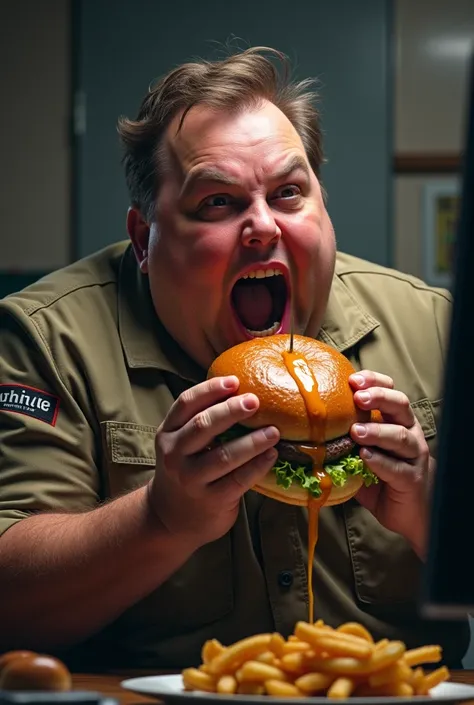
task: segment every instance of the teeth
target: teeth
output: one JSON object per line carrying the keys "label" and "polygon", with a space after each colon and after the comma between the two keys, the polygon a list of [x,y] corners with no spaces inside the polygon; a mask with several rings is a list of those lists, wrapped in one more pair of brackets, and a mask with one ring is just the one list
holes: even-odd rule
{"label": "teeth", "polygon": [[241,277],[242,279],[253,278],[258,278],[258,279],[275,276],[282,276],[282,271],[278,269],[267,268],[269,269],[259,269],[249,272]]}
{"label": "teeth", "polygon": [[248,329],[246,330],[254,337],[264,337],[272,335],[274,335],[278,330],[280,328],[281,322],[277,321],[275,322],[274,322],[273,326],[265,330],[260,331],[256,331]]}

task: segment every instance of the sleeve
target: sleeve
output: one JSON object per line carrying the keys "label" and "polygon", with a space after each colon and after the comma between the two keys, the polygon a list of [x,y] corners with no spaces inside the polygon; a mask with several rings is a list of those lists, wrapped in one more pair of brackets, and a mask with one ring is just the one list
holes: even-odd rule
{"label": "sleeve", "polygon": [[43,511],[62,512],[86,511],[97,505],[100,493],[100,483],[96,460],[96,446],[95,433],[80,404],[73,396],[61,378],[48,345],[34,321],[17,307],[3,302],[0,306],[0,534],[18,521],[34,513]]}

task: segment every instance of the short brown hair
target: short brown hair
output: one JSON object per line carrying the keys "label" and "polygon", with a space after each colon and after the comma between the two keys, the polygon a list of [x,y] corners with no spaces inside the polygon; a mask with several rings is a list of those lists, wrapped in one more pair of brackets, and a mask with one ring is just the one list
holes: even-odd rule
{"label": "short brown hair", "polygon": [[[302,139],[311,166],[318,178],[323,159],[322,142],[319,114],[314,104],[316,95],[312,90],[313,81],[309,79],[297,82],[290,80],[289,62],[286,56],[277,50],[265,47],[253,47],[218,61],[202,60],[184,64],[171,71],[150,88],[142,103],[136,121],[123,117],[119,119],[118,130],[124,151],[123,158],[126,180],[132,204],[140,210],[144,218],[150,222],[154,220],[156,198],[159,187],[163,155],[161,149],[163,136],[171,120],[182,110],[181,126],[188,111],[197,104],[202,104],[218,110],[238,110],[252,107],[265,99],[275,104],[292,123]],[[278,62],[283,70],[277,70]]]}

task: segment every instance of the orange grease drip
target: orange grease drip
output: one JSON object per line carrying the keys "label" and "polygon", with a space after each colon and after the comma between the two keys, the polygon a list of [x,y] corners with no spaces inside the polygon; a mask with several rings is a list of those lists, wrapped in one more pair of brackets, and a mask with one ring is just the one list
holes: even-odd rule
{"label": "orange grease drip", "polygon": [[326,412],[326,407],[320,396],[317,381],[303,355],[293,352],[284,351],[282,354],[286,368],[296,383],[305,404],[312,437],[308,440],[323,444],[325,440],[325,436],[324,432],[327,413]]}
{"label": "orange grease drip", "polygon": [[310,498],[308,505],[308,559],[307,572],[309,603],[309,622],[314,623],[313,565],[315,550],[318,538],[319,516],[320,509],[328,500],[332,487],[332,481],[323,468],[325,456],[325,426],[327,414],[326,407],[319,393],[317,381],[304,357],[298,353],[285,351],[282,354],[286,368],[296,383],[304,401],[311,432],[311,440],[320,444],[315,446],[299,445],[299,449],[311,457],[313,465],[313,474],[319,478],[322,494],[318,499]]}
{"label": "orange grease drip", "polygon": [[329,476],[322,470],[317,471],[313,464],[313,471],[320,479],[320,484],[322,491],[322,495],[316,499],[310,499],[308,506],[308,557],[307,574],[309,602],[309,622],[314,623],[314,604],[313,581],[313,564],[316,546],[318,539],[319,515],[320,509],[328,500],[332,487],[332,482]]}

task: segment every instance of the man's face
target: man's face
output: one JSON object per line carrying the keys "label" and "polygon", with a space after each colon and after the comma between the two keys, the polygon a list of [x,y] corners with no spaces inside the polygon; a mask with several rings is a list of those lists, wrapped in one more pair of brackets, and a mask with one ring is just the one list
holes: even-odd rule
{"label": "man's face", "polygon": [[252,337],[290,332],[290,303],[294,306],[295,332],[316,336],[322,321],[332,280],[335,256],[334,234],[323,200],[319,183],[309,165],[301,139],[288,119],[273,103],[265,102],[261,107],[234,114],[213,111],[203,106],[192,108],[178,132],[179,116],[170,124],[166,138],[169,165],[164,174],[157,201],[156,218],[150,229],[147,255],[141,269],[148,273],[154,306],[160,319],[173,337],[192,358],[205,369],[225,349]]}

